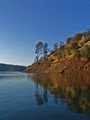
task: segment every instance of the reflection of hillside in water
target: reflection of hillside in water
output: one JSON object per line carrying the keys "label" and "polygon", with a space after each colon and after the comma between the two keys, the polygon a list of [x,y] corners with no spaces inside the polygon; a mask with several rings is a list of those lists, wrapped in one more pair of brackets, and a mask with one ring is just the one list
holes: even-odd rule
{"label": "reflection of hillside in water", "polygon": [[[55,103],[58,103],[60,101],[66,102],[68,106],[68,109],[76,110],[78,112],[88,112],[90,115],[90,75],[87,75],[83,74],[85,75],[75,74],[61,75],[53,74],[49,75],[51,74],[39,74],[41,75],[37,74],[39,75],[34,75],[32,76],[32,80],[33,80],[36,86],[36,89],[35,94],[37,103],[40,105],[45,103],[48,102],[48,92],[50,92],[53,96]],[[43,93],[42,94],[40,89],[39,91],[39,87],[40,85],[43,89],[42,90]]]}

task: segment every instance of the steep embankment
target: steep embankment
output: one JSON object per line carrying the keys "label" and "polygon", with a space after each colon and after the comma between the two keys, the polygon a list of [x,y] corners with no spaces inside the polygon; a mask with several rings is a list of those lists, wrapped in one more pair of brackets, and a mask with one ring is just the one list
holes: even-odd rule
{"label": "steep embankment", "polygon": [[82,33],[79,33],[77,34],[73,37],[68,38],[65,45],[61,45],[60,48],[57,49],[51,53],[51,54],[44,58],[44,57],[39,60],[39,61],[34,63],[30,66],[28,66],[25,70],[25,72],[30,72],[49,73],[53,72],[51,73],[55,73],[72,72],[77,72],[77,71],[82,73],[86,72],[89,73],[90,69],[90,30],[86,31]]}
{"label": "steep embankment", "polygon": [[35,63],[32,65],[27,67],[25,71],[26,72],[31,72],[36,73],[34,72],[43,73],[60,73],[64,72],[68,73],[73,72],[77,72],[84,73],[85,72],[90,73],[90,61],[88,60],[83,61],[85,60],[76,59],[70,60],[66,59],[68,60],[64,59],[66,60],[61,60],[60,62],[52,63],[45,63],[47,64],[43,63]]}
{"label": "steep embankment", "polygon": [[24,66],[14,65],[4,64],[0,63],[0,71],[22,71],[26,69],[26,67]]}

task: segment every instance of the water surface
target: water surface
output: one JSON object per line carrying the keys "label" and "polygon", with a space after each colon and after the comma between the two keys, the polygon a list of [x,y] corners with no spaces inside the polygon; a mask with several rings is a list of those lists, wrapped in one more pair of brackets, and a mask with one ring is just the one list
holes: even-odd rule
{"label": "water surface", "polygon": [[39,75],[33,74],[28,74],[16,72],[0,72],[0,120],[90,120],[90,76],[88,75],[83,75],[75,74],[75,72],[72,76],[71,74],[66,75],[48,74],[37,74]]}

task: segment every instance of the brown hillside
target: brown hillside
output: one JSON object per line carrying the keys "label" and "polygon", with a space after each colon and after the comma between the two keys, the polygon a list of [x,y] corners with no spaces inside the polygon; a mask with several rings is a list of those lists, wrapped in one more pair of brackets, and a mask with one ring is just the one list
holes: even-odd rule
{"label": "brown hillside", "polygon": [[25,71],[26,72],[31,72],[48,73],[52,72],[56,73],[71,72],[77,72],[77,71],[82,73],[84,72],[88,72],[89,74],[90,68],[90,30],[89,30],[85,31],[86,32],[76,34],[74,37],[71,37],[66,40],[66,44],[62,46],[55,51],[48,55],[46,60],[44,57],[39,60],[39,61],[32,64],[32,65],[27,67]]}

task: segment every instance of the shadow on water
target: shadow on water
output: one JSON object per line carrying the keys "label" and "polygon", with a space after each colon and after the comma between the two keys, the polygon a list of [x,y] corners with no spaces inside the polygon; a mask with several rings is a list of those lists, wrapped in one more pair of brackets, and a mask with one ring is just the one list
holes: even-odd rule
{"label": "shadow on water", "polygon": [[[67,104],[68,109],[71,110],[83,113],[83,112],[89,115],[90,115],[90,75],[85,74],[83,75],[78,74],[80,73],[75,73],[73,74],[68,74],[64,75],[56,74],[35,74],[34,76],[34,74],[30,76],[31,75],[28,75],[28,79],[32,79],[35,84],[36,88],[35,89],[35,96],[37,104],[40,105],[47,103],[49,98],[48,95],[49,92],[53,97],[55,103],[63,102]],[[40,87],[42,88],[40,91]]]}

